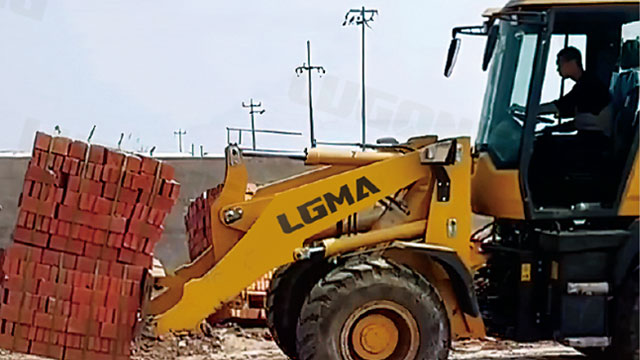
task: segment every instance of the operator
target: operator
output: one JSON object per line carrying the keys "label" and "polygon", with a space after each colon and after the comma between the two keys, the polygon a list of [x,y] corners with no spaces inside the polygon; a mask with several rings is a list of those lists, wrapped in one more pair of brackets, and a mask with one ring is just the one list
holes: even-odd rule
{"label": "operator", "polygon": [[552,102],[540,104],[540,114],[547,114],[558,113],[561,118],[573,117],[573,120],[559,125],[546,127],[544,131],[548,133],[555,132],[572,132],[577,130],[578,143],[583,143],[603,149],[610,141],[612,116],[610,104],[611,98],[608,88],[596,75],[583,69],[581,52],[574,47],[568,47],[561,50],[557,55],[557,69],[560,76],[564,79],[569,78],[575,81],[575,85],[569,93]]}

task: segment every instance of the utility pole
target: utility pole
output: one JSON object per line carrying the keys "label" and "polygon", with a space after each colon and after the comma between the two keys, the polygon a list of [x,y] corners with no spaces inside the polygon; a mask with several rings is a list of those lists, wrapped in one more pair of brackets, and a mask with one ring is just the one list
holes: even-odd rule
{"label": "utility pole", "polygon": [[177,135],[179,140],[179,151],[181,154],[183,150],[182,145],[182,136],[187,134],[187,132],[182,130],[183,129],[179,129],[176,131],[174,131],[174,135]]}
{"label": "utility pole", "polygon": [[255,123],[254,114],[259,114],[259,115],[263,114],[266,110],[262,109],[256,110],[254,110],[254,108],[258,108],[262,106],[261,103],[255,104],[254,105],[253,100],[251,97],[250,101],[249,105],[248,105],[243,102],[242,101],[242,106],[243,108],[247,108],[249,109],[249,113],[251,117],[251,121],[252,143],[252,149],[256,151]]}
{"label": "utility pole", "polygon": [[312,71],[316,70],[321,76],[326,73],[325,69],[321,66],[311,66],[311,60],[310,41],[307,41],[307,63],[303,63],[303,65],[296,68],[295,71],[297,76],[300,76],[305,70],[308,71],[308,92],[309,108],[310,130],[310,139],[311,147],[314,148],[316,147],[316,142],[314,132],[313,112],[312,101]]}
{"label": "utility pole", "polygon": [[371,28],[368,23],[374,21],[374,16],[378,14],[378,11],[374,9],[366,9],[364,6],[360,9],[352,9],[347,12],[345,16],[345,20],[342,25],[344,26],[351,25],[357,25],[361,26],[361,45],[362,53],[361,57],[362,63],[362,111],[361,109],[362,117],[362,141],[361,146],[364,150],[366,143],[366,125],[365,90],[365,26]]}

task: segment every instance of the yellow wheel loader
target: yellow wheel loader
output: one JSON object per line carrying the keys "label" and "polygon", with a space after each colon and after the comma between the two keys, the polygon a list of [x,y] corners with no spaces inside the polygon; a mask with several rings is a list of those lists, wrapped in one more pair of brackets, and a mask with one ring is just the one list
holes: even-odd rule
{"label": "yellow wheel loader", "polygon": [[[490,69],[479,131],[473,147],[468,137],[439,140],[434,136],[415,137],[402,144],[381,143],[360,151],[313,148],[307,152],[305,162],[312,170],[259,188],[249,199],[246,195],[248,176],[240,149],[233,145],[226,148],[226,178],[211,208],[212,246],[192,262],[156,283],[161,290],[148,304],[147,312],[154,315],[158,333],[197,329],[202,320],[266,272],[278,267],[267,301],[269,326],[279,346],[291,359],[364,359],[446,359],[452,339],[484,337],[486,333],[520,341],[555,339],[590,354],[610,354],[617,359],[638,359],[638,224],[640,201],[638,145],[638,1],[539,0],[513,0],[503,8],[486,11],[483,25],[454,28],[445,73],[450,76],[463,35],[486,36],[486,47],[481,66]],[[564,116],[540,115],[541,102],[566,94],[570,85],[555,74],[555,52],[568,46],[581,48],[586,69],[611,87],[611,99],[606,109],[611,130],[603,143],[578,143],[575,132],[559,133],[544,129],[571,121]],[[493,220],[472,234],[478,214]]]}

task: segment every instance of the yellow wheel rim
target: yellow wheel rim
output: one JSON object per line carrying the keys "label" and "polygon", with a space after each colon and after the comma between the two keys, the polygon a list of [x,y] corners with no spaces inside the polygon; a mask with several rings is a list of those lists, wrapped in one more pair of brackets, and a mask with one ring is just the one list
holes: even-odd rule
{"label": "yellow wheel rim", "polygon": [[408,309],[397,303],[385,300],[376,300],[363,305],[350,314],[343,325],[340,335],[340,352],[342,359],[349,360],[412,360],[416,358],[420,343],[420,335],[416,321]]}
{"label": "yellow wheel rim", "polygon": [[372,314],[366,316],[358,321],[355,326],[352,335],[352,340],[354,349],[357,355],[367,360],[383,360],[390,356],[394,351],[398,343],[398,330],[393,321],[384,315],[376,314]]}

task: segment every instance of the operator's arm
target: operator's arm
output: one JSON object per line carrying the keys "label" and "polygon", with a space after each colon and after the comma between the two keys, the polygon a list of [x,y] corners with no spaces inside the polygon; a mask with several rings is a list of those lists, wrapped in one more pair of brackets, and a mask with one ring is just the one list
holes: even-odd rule
{"label": "operator's arm", "polygon": [[544,103],[540,105],[538,113],[542,115],[554,114],[559,113],[559,110],[555,103],[555,101],[553,102]]}
{"label": "operator's arm", "polygon": [[555,126],[548,126],[544,128],[544,132],[572,132],[577,130],[575,126],[575,122],[576,121],[572,120]]}

